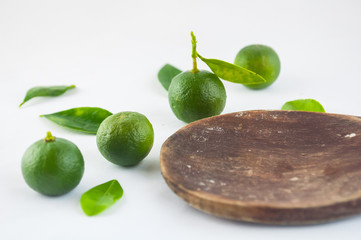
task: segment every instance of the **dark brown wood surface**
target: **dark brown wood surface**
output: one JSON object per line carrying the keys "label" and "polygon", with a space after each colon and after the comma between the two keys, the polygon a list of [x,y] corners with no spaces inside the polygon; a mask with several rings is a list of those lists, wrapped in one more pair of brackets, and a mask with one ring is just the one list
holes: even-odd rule
{"label": "dark brown wood surface", "polygon": [[161,170],[164,178],[171,189],[179,196],[195,208],[220,217],[243,221],[283,225],[320,223],[350,216],[361,212],[361,121],[359,117],[322,113],[287,111],[266,111],[260,110],[234,113],[204,119],[187,125],[168,138],[161,148]]}

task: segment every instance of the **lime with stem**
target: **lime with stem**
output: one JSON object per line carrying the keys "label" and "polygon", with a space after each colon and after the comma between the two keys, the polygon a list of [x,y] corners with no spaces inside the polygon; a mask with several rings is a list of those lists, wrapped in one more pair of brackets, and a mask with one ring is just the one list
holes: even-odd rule
{"label": "lime with stem", "polygon": [[220,79],[215,74],[205,70],[198,70],[197,65],[196,38],[192,31],[191,33],[192,41],[192,50],[193,68],[192,70],[183,72],[177,75],[173,78],[168,90],[168,96],[170,107],[177,118],[184,122],[189,123],[207,117],[218,115],[222,112],[225,106],[227,96],[224,86]]}
{"label": "lime with stem", "polygon": [[75,144],[63,138],[56,138],[49,132],[47,132],[47,136],[31,145],[25,152],[22,159],[21,167],[23,176],[27,184],[34,190],[44,195],[55,196],[64,194],[75,188],[79,183],[83,175],[84,169],[84,161],[81,152]]}

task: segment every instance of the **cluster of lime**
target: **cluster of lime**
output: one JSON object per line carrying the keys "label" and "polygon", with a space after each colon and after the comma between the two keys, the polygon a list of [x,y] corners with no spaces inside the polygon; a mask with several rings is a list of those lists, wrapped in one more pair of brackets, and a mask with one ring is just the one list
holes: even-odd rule
{"label": "cluster of lime", "polygon": [[[277,54],[269,47],[261,45],[253,45],[243,48],[236,56],[235,63],[237,67],[219,60],[205,59],[197,53],[195,36],[192,32],[192,47],[193,69],[177,74],[168,85],[168,92],[170,106],[177,118],[188,123],[203,118],[220,114],[225,107],[227,95],[223,84],[220,78],[227,80],[240,76],[236,81],[243,83],[247,83],[247,87],[257,89],[267,87],[275,81],[280,71],[280,63]],[[78,185],[84,172],[84,162],[82,154],[75,144],[65,139],[53,137],[49,131],[46,138],[36,142],[27,149],[22,160],[22,170],[24,178],[29,186],[40,193],[47,195],[60,195],[68,192]],[[148,119],[142,114],[134,112],[122,112],[105,117],[96,132],[96,143],[101,154],[112,163],[122,166],[129,166],[136,165],[147,156],[153,146],[154,134],[152,126]],[[22,104],[36,96],[58,96],[75,86],[69,86],[37,87],[30,89]],[[214,73],[204,70],[197,70],[197,57],[206,62]],[[248,77],[257,79],[257,73],[264,82],[252,84],[252,80],[244,79]],[[85,111],[85,109],[74,109],[70,111],[65,114],[78,114]],[[87,110],[96,111],[100,110],[92,108]],[[236,70],[235,75],[232,70]]]}
{"label": "cluster of lime", "polygon": [[[277,79],[280,71],[280,61],[278,56],[272,48],[262,45],[249,45],[240,50],[235,59],[234,64],[215,59],[205,59],[196,50],[196,39],[192,32],[192,52],[193,66],[192,70],[183,72],[169,65],[162,68],[158,75],[160,82],[168,91],[168,97],[170,106],[177,118],[187,123],[208,117],[220,114],[225,106],[227,97],[224,85],[220,79],[242,84],[251,89],[260,89],[268,87]],[[112,163],[122,166],[129,166],[136,165],[148,155],[153,145],[154,133],[152,125],[144,115],[136,112],[122,112],[113,114],[106,110],[98,108],[82,107],[45,115],[41,115],[61,125],[83,132],[96,134],[96,143],[101,154]],[[49,131],[46,137],[32,144],[25,152],[22,159],[22,173],[27,184],[36,191],[45,195],[55,196],[64,194],[72,190],[79,184],[84,172],[84,159],[78,147],[73,143],[65,139],[54,137]],[[36,87],[29,90],[21,105],[32,98],[38,96],[58,96],[75,86]],[[290,110],[324,111],[323,107],[316,101],[311,99],[287,102],[281,109]],[[116,179],[95,187],[95,192],[106,191],[111,188],[116,192],[108,202],[114,202],[122,196],[123,191]],[[93,192],[90,190],[82,196],[82,204],[96,205]],[[93,215],[103,210],[106,206],[100,205],[90,208],[86,208],[82,206],[86,214]],[[197,69],[197,58],[199,58],[209,66],[212,72]]]}

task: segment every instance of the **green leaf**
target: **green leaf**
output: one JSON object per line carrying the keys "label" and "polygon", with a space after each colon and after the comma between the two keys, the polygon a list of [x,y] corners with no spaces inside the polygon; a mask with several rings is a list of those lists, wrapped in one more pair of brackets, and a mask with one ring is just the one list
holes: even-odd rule
{"label": "green leaf", "polygon": [[98,214],[115,203],[115,202],[121,198],[123,194],[123,190],[121,186],[117,180],[112,180],[107,182],[90,189],[82,195],[80,200],[81,206],[85,214],[89,216],[93,216]]}
{"label": "green leaf", "polygon": [[288,110],[301,111],[320,112],[325,112],[325,110],[321,104],[317,101],[313,99],[300,99],[298,100],[290,101],[285,103],[282,107],[282,110]]}
{"label": "green leaf", "polygon": [[87,133],[96,134],[99,127],[103,120],[113,114],[105,109],[94,107],[80,107],[78,108],[74,108],[50,114],[40,115],[40,117],[44,117],[64,127]]}
{"label": "green leaf", "polygon": [[182,72],[182,71],[169,64],[166,64],[160,69],[158,73],[158,77],[159,81],[166,90],[168,90],[170,84],[173,78],[177,75]]}
{"label": "green leaf", "polygon": [[220,78],[234,83],[238,83],[246,85],[263,83],[267,81],[260,75],[247,69],[234,64],[229,63],[221,60],[215,59],[210,59],[204,58],[198,54],[198,56],[202,61],[206,63],[213,72],[215,74]]}
{"label": "green leaf", "polygon": [[35,97],[53,97],[61,95],[70,89],[76,88],[75,87],[75,85],[72,85],[68,86],[48,86],[46,87],[42,86],[34,87],[28,90],[25,97],[23,101],[19,106],[20,107],[26,102]]}

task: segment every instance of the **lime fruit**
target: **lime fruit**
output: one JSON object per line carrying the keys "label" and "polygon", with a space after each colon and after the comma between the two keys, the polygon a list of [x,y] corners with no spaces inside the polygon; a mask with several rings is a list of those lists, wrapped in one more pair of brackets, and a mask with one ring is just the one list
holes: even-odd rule
{"label": "lime fruit", "polygon": [[245,85],[246,87],[254,89],[261,89],[267,87],[273,83],[277,78],[280,72],[280,61],[278,56],[276,52],[270,47],[263,45],[249,45],[240,50],[236,56],[235,60],[235,64],[252,71],[262,76],[266,81],[266,82],[258,84]]}
{"label": "lime fruit", "polygon": [[154,136],[153,127],[147,118],[142,114],[135,112],[122,112],[115,114],[108,117],[102,122],[97,132],[96,139],[97,145],[100,152],[106,159],[115,164],[122,166],[131,166],[137,164],[147,156],[153,146]]}
{"label": "lime fruit", "polygon": [[23,177],[28,185],[34,190],[45,195],[53,196],[65,194],[75,188],[79,183],[83,175],[84,169],[84,162],[82,154],[75,144],[65,139],[53,137],[49,131],[47,137],[36,142],[29,147],[25,152],[23,156],[21,165]]}
{"label": "lime fruit", "polygon": [[195,121],[204,118],[217,115],[221,113],[225,106],[227,96],[224,86],[220,79],[214,74],[203,69],[202,71],[186,71],[177,75],[173,78],[168,91],[168,97],[171,108],[177,118],[187,123]]}

